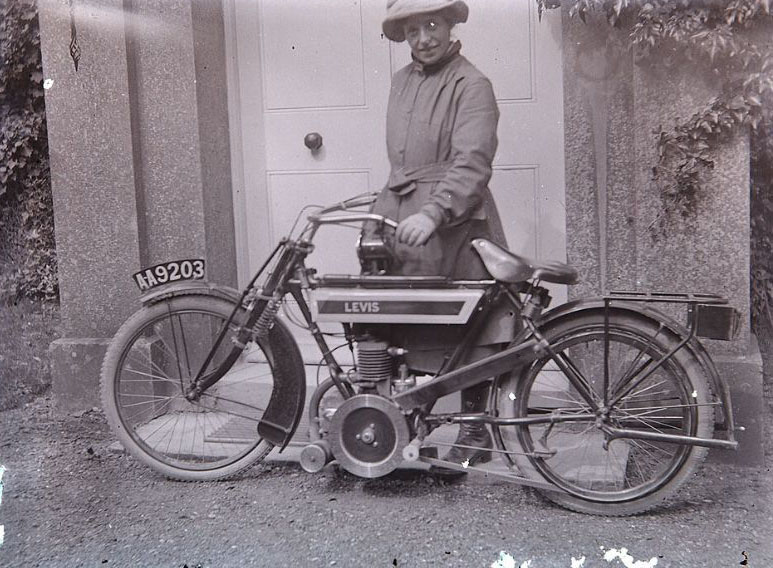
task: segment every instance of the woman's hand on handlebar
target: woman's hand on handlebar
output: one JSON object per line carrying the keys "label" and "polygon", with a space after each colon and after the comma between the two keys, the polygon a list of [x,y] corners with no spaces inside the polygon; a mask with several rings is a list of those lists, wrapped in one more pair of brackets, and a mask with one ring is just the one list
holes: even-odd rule
{"label": "woman's hand on handlebar", "polygon": [[401,221],[398,226],[395,234],[398,242],[412,246],[420,246],[425,244],[433,234],[437,227],[436,222],[430,217],[423,213],[416,213]]}

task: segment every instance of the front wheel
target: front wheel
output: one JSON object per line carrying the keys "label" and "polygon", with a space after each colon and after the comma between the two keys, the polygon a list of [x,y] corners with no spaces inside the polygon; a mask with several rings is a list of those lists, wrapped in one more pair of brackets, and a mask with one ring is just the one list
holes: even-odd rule
{"label": "front wheel", "polygon": [[[647,375],[668,352],[678,345],[679,339],[650,319],[632,311],[615,309],[609,313],[607,337],[603,309],[566,317],[544,331],[562,365],[547,356],[498,382],[497,402],[500,416],[529,417],[552,415],[559,417],[575,416],[572,421],[495,428],[495,436],[512,464],[527,478],[548,480],[563,492],[544,491],[544,495],[561,506],[581,512],[604,515],[628,515],[642,512],[661,504],[689,479],[707,453],[707,448],[670,442],[630,438],[606,439],[595,411],[604,406],[604,368],[608,368],[607,401],[621,400],[610,405],[604,422],[611,426],[641,432],[651,432],[710,438],[713,432],[713,411],[712,396],[700,363],[687,349],[680,349],[661,366]],[[581,378],[580,389],[572,384],[560,367],[573,369]]]}
{"label": "front wheel", "polygon": [[[108,348],[101,374],[101,390],[103,405],[108,421],[126,450],[147,466],[171,478],[190,481],[204,481],[230,477],[263,459],[273,446],[258,435],[257,426],[268,404],[273,387],[274,361],[267,344],[252,344],[223,377],[196,401],[187,400],[185,394],[234,308],[233,303],[214,296],[191,295],[175,297],[141,309],[128,319],[119,330]],[[229,331],[205,371],[215,369],[228,355],[233,348]],[[293,342],[292,337],[284,326],[274,325],[270,344]],[[240,322],[245,312],[240,310],[233,321]]]}

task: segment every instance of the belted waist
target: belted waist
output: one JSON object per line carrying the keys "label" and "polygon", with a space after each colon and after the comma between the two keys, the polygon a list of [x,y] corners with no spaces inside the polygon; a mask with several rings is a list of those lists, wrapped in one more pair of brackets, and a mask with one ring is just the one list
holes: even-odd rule
{"label": "belted waist", "polygon": [[415,182],[434,182],[441,181],[452,164],[452,160],[451,161],[439,162],[413,167],[405,167],[391,171],[387,185],[388,189],[400,195],[404,195],[409,193],[415,189]]}

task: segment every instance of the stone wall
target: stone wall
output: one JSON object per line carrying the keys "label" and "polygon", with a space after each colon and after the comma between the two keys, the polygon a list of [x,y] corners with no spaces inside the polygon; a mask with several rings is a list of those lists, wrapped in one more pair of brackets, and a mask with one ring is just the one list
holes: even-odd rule
{"label": "stone wall", "polygon": [[[234,285],[236,275],[230,171],[222,4],[197,0],[94,0],[88,3],[52,0],[39,5],[49,138],[61,296],[62,338],[52,344],[54,387],[58,408],[67,411],[98,405],[98,372],[107,342],[124,320],[139,307],[139,295],[130,275],[141,267],[176,258],[205,257],[208,261],[208,279]],[[77,71],[70,50],[74,28],[80,53]]]}
{"label": "stone wall", "polygon": [[[582,283],[572,289],[569,297],[578,298],[614,290],[716,293],[726,297],[742,313],[742,328],[737,340],[731,342],[705,341],[732,390],[736,421],[746,429],[737,436],[743,448],[730,459],[749,464],[761,464],[762,457],[760,416],[762,387],[761,359],[749,329],[749,140],[742,135],[715,151],[715,167],[708,178],[695,215],[667,226],[665,233],[653,232],[652,226],[663,206],[651,171],[657,160],[656,130],[690,116],[711,97],[711,82],[694,71],[694,67],[676,58],[667,69],[659,63],[650,65],[634,61],[633,54],[612,46],[606,22],[593,20],[586,24],[570,17],[564,7],[564,57],[567,223],[569,261],[581,272]],[[663,304],[656,306],[685,322],[686,312]]]}

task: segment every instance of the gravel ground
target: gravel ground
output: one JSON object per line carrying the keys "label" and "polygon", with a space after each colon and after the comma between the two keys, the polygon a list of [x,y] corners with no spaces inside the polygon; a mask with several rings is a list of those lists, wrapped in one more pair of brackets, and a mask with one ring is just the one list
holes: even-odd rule
{"label": "gravel ground", "polygon": [[[627,518],[590,517],[560,509],[524,487],[472,477],[456,484],[444,484],[417,470],[398,470],[386,478],[363,481],[329,466],[322,474],[305,474],[296,463],[274,462],[254,468],[237,479],[221,483],[195,484],[168,481],[126,456],[108,451],[113,438],[99,410],[76,416],[57,417],[44,397],[23,408],[0,413],[0,462],[6,466],[0,521],[5,527],[5,541],[0,550],[0,567],[148,566],[181,568],[247,566],[491,566],[505,551],[503,566],[554,567],[726,567],[744,565],[760,568],[773,567],[773,459],[763,468],[741,468],[708,462],[675,501],[653,513]],[[768,405],[767,429],[773,433],[773,404]],[[630,557],[612,559],[624,547]],[[773,456],[773,445],[768,441],[767,456]]]}

